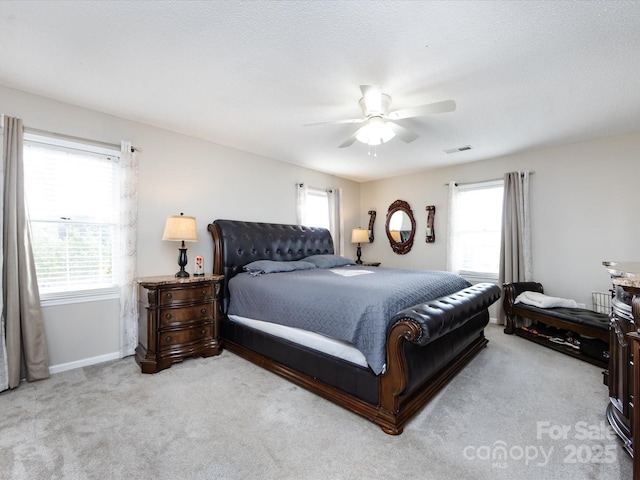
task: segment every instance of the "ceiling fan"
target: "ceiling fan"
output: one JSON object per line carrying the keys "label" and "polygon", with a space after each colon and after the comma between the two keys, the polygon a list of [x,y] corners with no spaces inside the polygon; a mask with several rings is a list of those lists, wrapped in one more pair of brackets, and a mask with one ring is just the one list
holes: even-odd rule
{"label": "ceiling fan", "polygon": [[431,114],[455,111],[456,103],[452,100],[447,100],[408,108],[389,112],[389,107],[391,103],[391,97],[381,91],[380,86],[366,85],[360,85],[362,97],[359,101],[363,114],[362,118],[307,123],[303,126],[313,126],[337,124],[365,124],[338,146],[340,149],[351,145],[357,140],[370,146],[381,145],[396,136],[406,143],[410,143],[418,138],[418,134],[395,122],[396,121]]}

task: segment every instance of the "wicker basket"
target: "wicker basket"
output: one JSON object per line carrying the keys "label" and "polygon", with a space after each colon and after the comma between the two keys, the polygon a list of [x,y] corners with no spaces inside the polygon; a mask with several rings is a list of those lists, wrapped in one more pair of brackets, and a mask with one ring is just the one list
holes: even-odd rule
{"label": "wicker basket", "polygon": [[611,292],[592,292],[592,309],[599,313],[609,314],[611,307],[611,299],[612,295]]}

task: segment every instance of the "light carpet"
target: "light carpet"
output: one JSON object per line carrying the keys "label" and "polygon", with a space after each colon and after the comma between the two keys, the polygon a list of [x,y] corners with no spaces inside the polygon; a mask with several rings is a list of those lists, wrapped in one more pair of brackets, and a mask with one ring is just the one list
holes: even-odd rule
{"label": "light carpet", "polygon": [[503,335],[501,327],[491,325],[486,329],[490,344],[409,423],[401,436],[387,436],[375,425],[226,351],[218,357],[189,359],[155,375],[142,374],[132,357],[53,375],[49,380],[22,384],[18,389],[0,394],[0,479],[458,479],[631,479],[632,463],[605,420],[608,392],[602,381],[601,369],[514,336]]}

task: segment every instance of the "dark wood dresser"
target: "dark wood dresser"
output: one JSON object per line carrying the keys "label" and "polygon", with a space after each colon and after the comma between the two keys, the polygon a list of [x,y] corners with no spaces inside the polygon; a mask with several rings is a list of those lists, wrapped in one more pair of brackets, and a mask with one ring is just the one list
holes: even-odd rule
{"label": "dark wood dresser", "polygon": [[136,351],[135,358],[144,373],[154,373],[170,367],[173,362],[180,361],[189,356],[200,355],[206,357],[220,354],[219,329],[219,311],[218,304],[220,293],[220,286],[223,275],[210,275],[194,276],[187,278],[177,278],[173,276],[162,276],[138,278],[138,337],[139,341]]}
{"label": "dark wood dresser", "polygon": [[603,262],[611,276],[614,292],[612,301],[610,335],[609,393],[610,401],[606,412],[608,421],[621,439],[625,449],[633,458],[634,480],[640,480],[640,415],[634,411],[635,398],[640,398],[640,361],[634,361],[639,359],[640,337],[637,330],[640,325],[640,262],[617,263],[613,262]]}

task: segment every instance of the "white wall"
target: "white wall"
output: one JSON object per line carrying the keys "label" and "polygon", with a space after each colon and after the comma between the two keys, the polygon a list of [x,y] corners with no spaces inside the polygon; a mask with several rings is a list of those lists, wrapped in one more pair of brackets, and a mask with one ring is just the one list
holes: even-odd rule
{"label": "white wall", "polygon": [[[383,265],[406,268],[444,269],[446,265],[447,183],[452,180],[464,183],[501,178],[505,172],[528,169],[535,173],[531,178],[531,204],[533,267],[534,280],[542,283],[548,294],[571,298],[590,307],[592,291],[607,291],[610,287],[609,277],[600,263],[605,260],[640,260],[638,241],[640,237],[640,223],[636,212],[640,199],[638,180],[640,176],[640,132],[586,142],[550,148],[479,162],[365,183],[361,188],[361,223],[366,225],[366,210],[373,207],[378,211],[374,243],[363,245],[363,261],[381,261]],[[389,205],[397,199],[405,200],[411,205],[417,222],[417,234],[412,252],[401,256],[392,252],[384,231],[385,216]],[[435,229],[436,241],[433,245],[425,243],[426,205],[436,205]]]}
{"label": "white wall", "polygon": [[[187,270],[192,272],[195,255],[203,255],[205,271],[212,271],[212,241],[206,225],[217,218],[284,223],[296,223],[296,181],[317,187],[343,188],[345,233],[358,226],[360,187],[357,183],[268,158],[236,150],[204,141],[0,86],[0,113],[22,118],[26,127],[115,144],[128,139],[139,149],[139,181],[137,267],[139,276],[174,274],[177,270],[178,245],[173,242],[163,242],[161,238],[166,216],[182,212],[197,217],[199,242],[187,244],[189,260]],[[44,307],[43,312],[51,366],[55,368],[80,366],[95,359],[112,358],[119,350],[119,309],[117,301]],[[348,252],[355,249],[347,243]]]}

